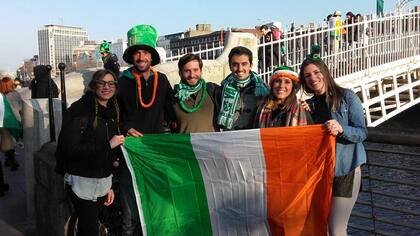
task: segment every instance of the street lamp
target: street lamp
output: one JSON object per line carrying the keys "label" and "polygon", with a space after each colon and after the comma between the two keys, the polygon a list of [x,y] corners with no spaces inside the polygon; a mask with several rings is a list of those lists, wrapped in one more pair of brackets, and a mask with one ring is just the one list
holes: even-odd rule
{"label": "street lamp", "polygon": [[396,14],[401,14],[405,5],[410,2],[414,0],[397,0],[396,7],[395,5],[395,10]]}

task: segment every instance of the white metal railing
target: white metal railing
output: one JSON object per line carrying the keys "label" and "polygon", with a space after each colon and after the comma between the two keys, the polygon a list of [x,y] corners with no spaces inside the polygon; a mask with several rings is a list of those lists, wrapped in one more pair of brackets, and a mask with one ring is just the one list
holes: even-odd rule
{"label": "white metal railing", "polygon": [[299,66],[306,56],[310,51],[311,45],[316,44],[320,45],[321,49],[320,55],[329,67],[333,77],[337,78],[384,64],[420,54],[420,12],[413,12],[398,15],[394,15],[372,19],[362,20],[360,19],[351,24],[345,24],[340,27],[333,28],[329,28],[325,22],[319,26],[305,29],[301,28],[292,32],[285,33],[283,37],[276,41],[267,42],[263,41],[258,45],[259,69],[259,74],[267,81],[274,67],[280,64],[285,64],[292,67],[295,71],[299,71]]}
{"label": "white metal railing", "polygon": [[197,45],[195,46],[185,47],[178,49],[169,51],[166,58],[162,61],[165,62],[174,61],[178,60],[184,55],[188,53],[199,55],[201,59],[209,60],[213,60],[215,59],[222,54],[224,47],[224,45],[218,42],[214,42],[209,44],[209,43]]}

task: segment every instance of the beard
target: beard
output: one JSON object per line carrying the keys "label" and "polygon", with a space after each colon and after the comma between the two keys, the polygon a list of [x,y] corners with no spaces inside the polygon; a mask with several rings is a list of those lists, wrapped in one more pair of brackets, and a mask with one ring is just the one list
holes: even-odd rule
{"label": "beard", "polygon": [[144,68],[141,68],[137,65],[140,64],[142,61],[139,59],[138,58],[135,62],[135,64],[134,64],[136,69],[140,72],[142,72],[140,73],[146,72],[150,69],[151,65],[150,64],[148,65]]}

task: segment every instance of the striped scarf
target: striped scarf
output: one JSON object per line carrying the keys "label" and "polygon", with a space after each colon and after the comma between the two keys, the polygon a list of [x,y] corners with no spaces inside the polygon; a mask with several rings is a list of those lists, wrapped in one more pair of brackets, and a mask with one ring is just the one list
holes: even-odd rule
{"label": "striped scarf", "polygon": [[274,111],[272,108],[268,108],[266,104],[262,105],[257,113],[257,123],[256,127],[259,128],[277,127],[290,126],[301,126],[306,125],[313,124],[313,122],[309,112],[304,109],[300,104],[300,102],[295,102],[297,103],[291,104],[286,107],[276,108],[281,110],[277,111],[277,115],[273,116]]}
{"label": "striped scarf", "polygon": [[248,85],[253,80],[255,84],[255,88],[254,95],[258,97],[267,95],[269,91],[268,87],[263,81],[255,72],[251,71],[250,75],[247,79],[243,80],[239,80],[231,73],[226,79],[222,81],[223,90],[222,91],[222,95],[221,108],[217,119],[217,123],[222,126],[228,129],[232,129],[237,104],[240,97],[240,89]]}

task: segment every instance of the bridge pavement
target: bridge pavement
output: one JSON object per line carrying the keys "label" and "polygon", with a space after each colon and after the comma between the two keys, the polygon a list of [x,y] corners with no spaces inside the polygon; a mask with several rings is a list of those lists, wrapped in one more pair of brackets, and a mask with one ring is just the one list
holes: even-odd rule
{"label": "bridge pavement", "polygon": [[[16,153],[16,158],[20,165],[17,171],[12,172],[8,167],[3,166],[5,177],[5,181],[10,185],[10,189],[4,196],[0,198],[0,235],[5,236],[16,236],[25,235],[30,236],[35,235],[35,222],[27,217],[26,208],[26,196],[25,173],[25,166],[23,154],[23,149],[17,146]],[[5,158],[3,154],[0,154],[0,159],[4,165]]]}

